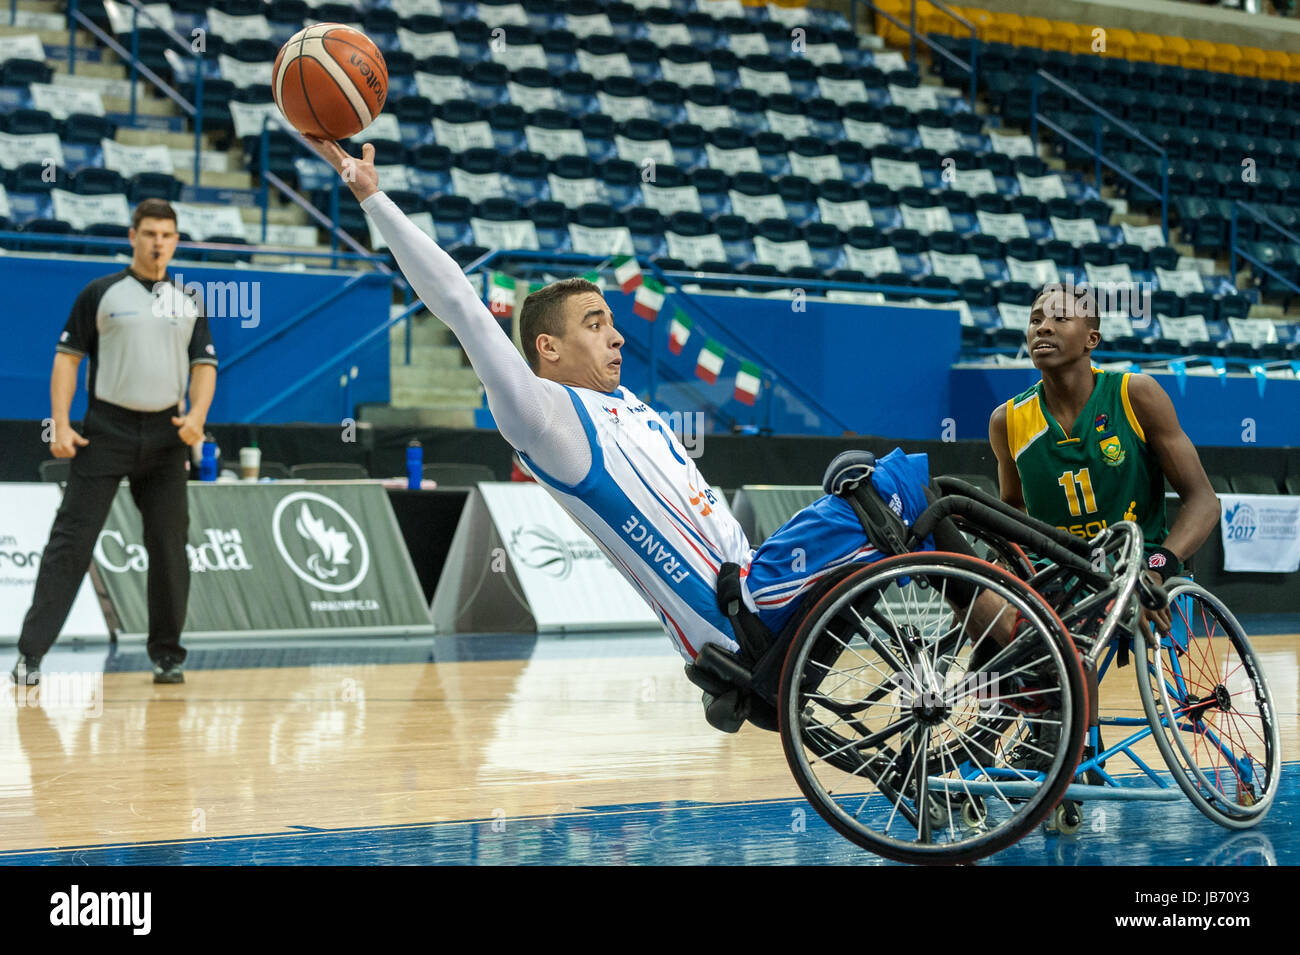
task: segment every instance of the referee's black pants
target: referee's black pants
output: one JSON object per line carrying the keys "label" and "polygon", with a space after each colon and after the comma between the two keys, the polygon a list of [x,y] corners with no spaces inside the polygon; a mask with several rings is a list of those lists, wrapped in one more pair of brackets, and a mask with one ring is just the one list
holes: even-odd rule
{"label": "referee's black pants", "polygon": [[178,411],[136,412],[109,403],[92,401],[81,432],[90,444],[79,448],[71,463],[71,475],[41,561],[33,602],[24,620],[18,646],[21,654],[38,658],[44,656],[58,636],[71,609],[122,478],[128,478],[132,497],[141,514],[145,547],[148,557],[147,588],[149,617],[148,654],[155,663],[183,662],[187,653],[180,643],[189,594],[187,464],[189,451],[170,420]]}

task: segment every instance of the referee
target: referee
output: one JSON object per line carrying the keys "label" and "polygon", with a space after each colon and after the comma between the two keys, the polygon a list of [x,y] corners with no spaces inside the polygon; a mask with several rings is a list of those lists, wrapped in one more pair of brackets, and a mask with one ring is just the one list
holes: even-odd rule
{"label": "referee", "polygon": [[[51,380],[54,457],[72,459],[68,484],[42,558],[33,601],[22,626],[18,661],[10,675],[17,684],[38,685],[40,661],[59,635],[76,596],[122,478],[129,479],[131,495],[142,516],[144,541],[149,561],[147,584],[149,615],[148,653],[154,664],[154,683],[182,683],[186,652],[180,643],[189,594],[187,473],[190,445],[202,443],[206,416],[215,392],[217,360],[208,324],[199,304],[187,297],[166,272],[179,240],[174,209],[163,199],[147,199],[135,209],[129,236],[134,253],[130,268],[91,282],[79,293],[57,346]],[[81,435],[71,428],[70,410],[82,358],[89,358],[89,403]],[[183,411],[188,380],[189,412]]]}

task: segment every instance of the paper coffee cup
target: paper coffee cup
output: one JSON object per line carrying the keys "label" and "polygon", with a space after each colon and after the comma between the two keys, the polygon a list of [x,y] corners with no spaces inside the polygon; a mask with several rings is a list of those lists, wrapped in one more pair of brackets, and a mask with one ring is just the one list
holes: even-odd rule
{"label": "paper coffee cup", "polygon": [[259,478],[261,452],[259,448],[253,447],[244,447],[239,451],[241,475],[244,479],[255,479]]}

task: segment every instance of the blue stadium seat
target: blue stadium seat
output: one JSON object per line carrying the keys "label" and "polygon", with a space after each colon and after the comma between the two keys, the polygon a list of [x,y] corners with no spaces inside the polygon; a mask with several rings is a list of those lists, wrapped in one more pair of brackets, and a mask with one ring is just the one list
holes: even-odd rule
{"label": "blue stadium seat", "polygon": [[687,211],[679,211],[669,217],[665,226],[666,231],[682,236],[693,237],[700,237],[712,234],[713,227],[708,218],[701,214]]}
{"label": "blue stadium seat", "polygon": [[685,123],[668,127],[667,138],[673,150],[675,164],[686,170],[693,170],[707,165],[707,155],[706,150],[707,134],[703,128],[694,124]]}
{"label": "blue stadium seat", "polygon": [[870,157],[866,149],[859,143],[845,139],[837,139],[831,143],[833,153],[838,159],[843,177],[853,181],[858,181],[865,178],[869,170],[869,163]]}
{"label": "blue stadium seat", "polygon": [[472,242],[472,233],[470,220],[474,210],[472,202],[464,197],[452,195],[438,195],[430,201],[429,206],[435,225],[435,233],[438,244],[448,250]]}
{"label": "blue stadium seat", "polygon": [[[466,63],[471,63],[490,58],[490,49],[489,45],[491,38],[490,29],[484,21],[473,19],[459,19],[450,23],[451,31],[454,35],[458,46],[459,59]],[[507,36],[522,33],[522,28],[511,28]]]}
{"label": "blue stadium seat", "polygon": [[708,137],[710,142],[718,149],[731,150],[749,147],[752,143],[750,137],[740,129],[728,127],[723,127],[710,132]]}
{"label": "blue stadium seat", "polygon": [[638,38],[634,38],[625,42],[624,51],[627,56],[633,74],[640,82],[647,83],[659,79],[661,72],[659,61],[659,48],[647,40]]}
{"label": "blue stadium seat", "polygon": [[[690,32],[693,44],[702,49],[708,49],[727,41],[728,33],[726,28],[707,13],[697,10],[686,14],[681,20]],[[646,12],[652,15],[657,13],[675,17],[674,13],[652,8]],[[655,19],[649,18],[648,22],[654,23]]]}
{"label": "blue stadium seat", "polygon": [[880,229],[873,226],[855,226],[846,233],[846,243],[858,249],[867,250],[881,248],[889,244],[887,239]]}
{"label": "blue stadium seat", "polygon": [[767,124],[763,99],[756,91],[739,88],[731,91],[727,98],[738,127],[746,133],[753,134],[766,130]]}
{"label": "blue stadium seat", "polygon": [[1036,261],[1040,256],[1038,241],[1031,238],[1018,237],[1007,240],[1005,244],[1005,255],[1010,258],[1014,258],[1020,261]]}
{"label": "blue stadium seat", "polygon": [[60,137],[66,143],[83,143],[98,146],[102,139],[114,139],[118,125],[105,117],[88,114],[75,113],[69,115],[60,125]]}
{"label": "blue stadium seat", "polygon": [[889,244],[894,247],[899,255],[915,255],[928,250],[928,244],[925,236],[913,229],[903,228],[897,228],[888,234]]}
{"label": "blue stadium seat", "polygon": [[765,173],[771,177],[781,177],[789,172],[789,159],[790,143],[785,137],[773,132],[761,131],[752,134],[752,142],[759,154],[760,162]]}
{"label": "blue stadium seat", "polygon": [[[781,65],[789,79],[793,94],[801,99],[808,100],[818,95],[817,77],[818,69],[811,61],[801,56],[793,56]],[[783,27],[783,34],[789,37],[789,31]]]}
{"label": "blue stadium seat", "polygon": [[503,103],[490,107],[487,118],[496,148],[504,152],[512,152],[516,150],[526,148],[526,127],[529,118],[527,113],[520,107],[510,103]]}
{"label": "blue stadium seat", "polygon": [[588,156],[595,162],[602,162],[616,154],[614,140],[616,125],[612,118],[600,113],[585,114],[578,118],[578,124],[587,145]]}
{"label": "blue stadium seat", "polygon": [[1078,250],[1080,263],[1086,265],[1107,266],[1113,264],[1113,250],[1103,242],[1088,242],[1082,244]]}
{"label": "blue stadium seat", "polygon": [[90,167],[77,172],[72,178],[72,192],[83,195],[96,195],[125,193],[125,181],[119,173],[108,169]]}
{"label": "blue stadium seat", "polygon": [[965,251],[970,254],[974,254],[982,260],[1002,259],[1005,253],[1002,242],[996,236],[981,234],[973,234],[965,238]]}
{"label": "blue stadium seat", "polygon": [[738,69],[741,61],[731,50],[724,48],[716,48],[707,52],[707,59],[713,71],[717,85],[724,90],[734,90],[738,81]]}
{"label": "blue stadium seat", "polygon": [[[311,9],[304,0],[270,0],[265,9],[265,14],[270,23],[289,23],[300,29],[304,21],[311,13]],[[196,12],[205,12],[209,4],[206,0],[198,0],[198,4],[202,9]]]}
{"label": "blue stadium seat", "polygon": [[557,97],[561,108],[573,115],[580,115],[595,111],[597,107],[596,93],[598,87],[595,78],[586,73],[574,71],[560,75],[557,90]]}
{"label": "blue stadium seat", "polygon": [[667,126],[683,122],[685,118],[684,103],[684,91],[676,84],[663,80],[654,80],[646,84],[645,93],[651,108],[650,117]]}
{"label": "blue stadium seat", "polygon": [[527,204],[546,198],[549,194],[547,177],[548,163],[545,157],[538,152],[520,151],[513,154],[508,161],[504,183],[508,197],[522,204]]}
{"label": "blue stadium seat", "polygon": [[0,85],[18,87],[25,87],[33,83],[48,83],[52,80],[53,71],[51,67],[41,61],[19,58],[12,58],[5,61],[0,68]]}
{"label": "blue stadium seat", "polygon": [[776,181],[777,192],[783,200],[791,220],[797,225],[803,226],[818,216],[817,191],[811,182],[803,177],[790,175],[781,178]]}
{"label": "blue stadium seat", "polygon": [[612,3],[604,8],[616,36],[620,39],[626,41],[633,38],[642,26],[643,17],[640,11],[630,3]]}
{"label": "blue stadium seat", "polygon": [[649,258],[662,254],[666,248],[666,241],[664,235],[665,224],[662,216],[654,210],[643,207],[634,207],[624,211],[624,223],[631,234],[635,254],[641,258]]}
{"label": "blue stadium seat", "polygon": [[733,266],[753,261],[754,251],[752,240],[753,234],[748,222],[739,216],[730,214],[716,216],[713,222],[714,230],[722,241],[729,261]]}
{"label": "blue stadium seat", "polygon": [[[32,220],[22,225],[19,231],[37,236],[69,235],[74,231],[71,225],[67,222],[60,220],[42,218]],[[49,252],[60,248],[48,242],[21,242],[17,245],[20,249],[41,252]]]}
{"label": "blue stadium seat", "polygon": [[928,236],[928,244],[929,250],[948,255],[958,255],[965,253],[965,243],[962,237],[955,232],[943,231],[935,231]]}
{"label": "blue stadium seat", "polygon": [[533,222],[541,249],[553,251],[564,251],[572,247],[568,229],[570,218],[569,211],[563,203],[546,200],[539,200],[529,204],[526,211],[527,217]]}
{"label": "blue stadium seat", "polygon": [[1078,261],[1077,251],[1072,244],[1063,240],[1051,239],[1039,242],[1039,257],[1052,260],[1060,267],[1074,266]]}
{"label": "blue stadium seat", "polygon": [[54,189],[68,190],[70,186],[69,173],[64,167],[42,163],[23,163],[11,172],[8,187],[11,192],[40,194],[47,193]]}
{"label": "blue stadium seat", "polygon": [[820,198],[832,203],[843,203],[855,201],[861,198],[859,191],[850,181],[842,180],[827,180],[818,184],[817,191]]}
{"label": "blue stadium seat", "polygon": [[433,191],[441,191],[446,189],[450,182],[450,170],[452,163],[452,152],[446,147],[435,144],[426,144],[413,148],[411,156],[412,166],[426,182],[430,183]]}
{"label": "blue stadium seat", "polygon": [[802,228],[803,239],[808,243],[815,267],[825,273],[838,268],[843,263],[845,237],[843,232],[835,226],[823,223],[809,223]]}
{"label": "blue stadium seat", "polygon": [[631,206],[641,204],[642,198],[639,167],[627,160],[611,159],[598,164],[598,176],[615,208],[624,210]]}
{"label": "blue stadium seat", "polygon": [[470,98],[485,108],[507,101],[507,84],[510,78],[509,70],[501,63],[485,61],[472,64],[466,72],[467,91]]}
{"label": "blue stadium seat", "polygon": [[586,12],[590,4],[581,4],[576,1],[566,5],[553,0],[529,0],[523,5],[528,17],[529,25],[536,31],[540,32],[563,25],[565,9],[572,13]]}
{"label": "blue stadium seat", "polygon": [[997,299],[999,304],[1008,304],[1024,306],[1031,306],[1037,297],[1039,290],[1029,284],[1020,282],[1005,282],[997,290]]}
{"label": "blue stadium seat", "polygon": [[50,112],[27,108],[13,110],[7,115],[6,132],[12,135],[29,135],[58,133],[58,123]]}
{"label": "blue stadium seat", "polygon": [[436,107],[432,100],[416,95],[402,96],[390,101],[388,105],[400,123],[407,123],[418,124],[427,126],[432,120],[436,111]]}
{"label": "blue stadium seat", "polygon": [[481,175],[502,172],[504,167],[505,157],[494,149],[482,147],[477,147],[466,150],[455,157],[453,164],[464,171],[477,175]]}
{"label": "blue stadium seat", "polygon": [[815,96],[805,102],[805,112],[809,119],[812,134],[830,142],[842,141],[844,134],[842,124],[842,111],[836,103],[826,98]]}
{"label": "blue stadium seat", "polygon": [[868,203],[874,212],[879,208],[893,207],[898,205],[898,197],[894,190],[882,183],[874,182],[861,183],[860,190],[860,197]]}
{"label": "blue stadium seat", "polygon": [[865,285],[870,281],[864,272],[854,269],[837,269],[827,276],[828,281],[850,284]]}
{"label": "blue stadium seat", "polygon": [[695,186],[699,194],[702,211],[706,216],[713,216],[728,211],[730,207],[729,191],[731,183],[730,177],[721,170],[708,167],[695,168],[689,175],[691,184]]}

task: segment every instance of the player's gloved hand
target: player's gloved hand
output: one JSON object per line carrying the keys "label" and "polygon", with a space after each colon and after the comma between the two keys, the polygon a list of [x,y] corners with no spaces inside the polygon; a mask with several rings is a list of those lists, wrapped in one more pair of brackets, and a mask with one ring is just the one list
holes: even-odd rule
{"label": "player's gloved hand", "polygon": [[359,202],[379,191],[377,170],[374,163],[375,151],[374,146],[369,143],[363,145],[361,158],[351,156],[340,147],[337,142],[304,135],[308,143],[338,172]]}
{"label": "player's gloved hand", "polygon": [[69,426],[63,427],[56,426],[55,436],[51,446],[51,452],[55,458],[68,459],[75,457],[78,448],[87,446],[90,442]]}
{"label": "player's gloved hand", "polygon": [[[1172,611],[1170,606],[1167,602],[1164,607],[1157,610],[1153,610],[1142,606],[1142,622],[1153,625],[1157,633],[1163,635],[1169,635],[1172,622]],[[1155,570],[1147,569],[1143,571],[1144,577],[1152,586],[1162,588],[1164,583],[1160,575]]]}

